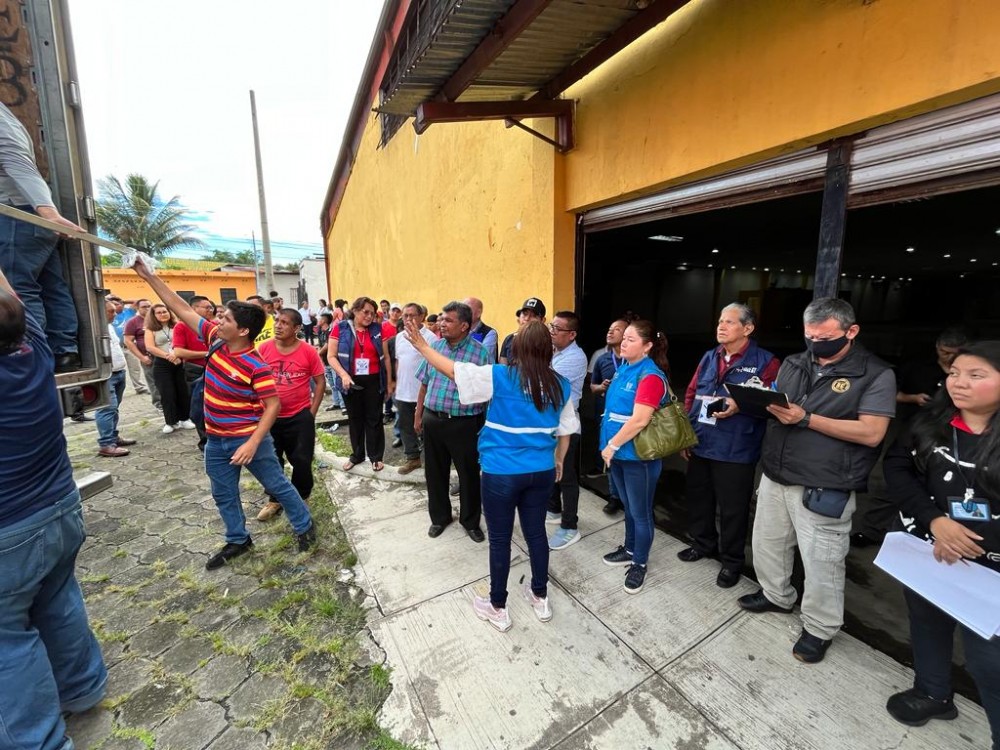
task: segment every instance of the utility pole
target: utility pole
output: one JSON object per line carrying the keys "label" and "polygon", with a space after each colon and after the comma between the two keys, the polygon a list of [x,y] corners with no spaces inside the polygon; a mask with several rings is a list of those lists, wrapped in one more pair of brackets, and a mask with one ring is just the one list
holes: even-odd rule
{"label": "utility pole", "polygon": [[260,263],[258,256],[254,232],[251,230],[251,237],[253,257],[253,263],[255,286],[256,295],[265,296],[261,294],[261,282]]}
{"label": "utility pole", "polygon": [[275,286],[271,256],[262,165],[255,97],[254,91],[250,89],[250,96],[254,141],[254,145],[260,208],[262,237],[263,257],[266,291],[269,292],[274,290]]}

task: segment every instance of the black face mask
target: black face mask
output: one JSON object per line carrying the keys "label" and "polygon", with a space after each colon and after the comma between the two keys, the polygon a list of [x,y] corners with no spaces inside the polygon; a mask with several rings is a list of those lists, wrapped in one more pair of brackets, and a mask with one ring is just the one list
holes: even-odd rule
{"label": "black face mask", "polygon": [[832,357],[841,351],[848,342],[847,336],[845,335],[835,339],[819,341],[815,341],[805,338],[805,344],[807,349],[812,355],[818,359],[827,359]]}

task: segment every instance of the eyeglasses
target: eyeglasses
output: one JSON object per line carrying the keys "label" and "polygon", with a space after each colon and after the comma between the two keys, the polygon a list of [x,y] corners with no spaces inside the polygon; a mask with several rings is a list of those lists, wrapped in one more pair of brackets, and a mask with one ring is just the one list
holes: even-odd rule
{"label": "eyeglasses", "polygon": [[552,333],[556,332],[563,333],[570,332],[574,332],[572,329],[560,327],[550,323],[548,327]]}

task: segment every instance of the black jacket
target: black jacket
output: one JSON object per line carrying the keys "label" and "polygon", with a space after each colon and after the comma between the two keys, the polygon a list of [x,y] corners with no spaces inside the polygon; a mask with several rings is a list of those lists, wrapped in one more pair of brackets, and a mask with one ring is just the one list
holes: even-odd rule
{"label": "black jacket", "polygon": [[[879,456],[880,446],[871,447],[834,438],[813,430],[769,420],[762,448],[762,467],[769,478],[781,484],[847,490],[864,490],[867,486],[867,479]],[[859,344],[854,344],[848,354],[841,360],[824,368],[822,376],[814,380],[813,373],[815,366],[809,353],[805,352],[789,356],[781,366],[776,383],[777,390],[786,393],[791,401],[804,407],[808,412],[834,419],[857,420],[863,395],[876,379],[889,369],[888,365]]]}
{"label": "black jacket", "polygon": [[[937,446],[929,458],[923,471],[919,469],[909,446],[909,439],[905,435],[893,444],[882,463],[890,499],[899,507],[902,527],[908,532],[924,539],[933,540],[929,527],[933,519],[948,515],[948,497],[964,497],[966,484],[961,473],[956,468],[951,446]],[[992,519],[984,522],[959,521],[984,538],[978,545],[987,551],[977,562],[1000,572],[1000,497],[990,497],[975,485],[976,496],[986,498],[991,504]],[[960,457],[963,464],[974,463],[980,436],[956,429]],[[968,466],[964,473],[971,479],[976,472]]]}

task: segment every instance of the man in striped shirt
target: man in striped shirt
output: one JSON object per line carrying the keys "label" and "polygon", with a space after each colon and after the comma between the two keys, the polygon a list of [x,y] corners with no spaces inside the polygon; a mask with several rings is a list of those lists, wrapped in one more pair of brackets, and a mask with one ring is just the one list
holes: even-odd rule
{"label": "man in striped shirt", "polygon": [[299,494],[282,471],[269,432],[281,408],[271,369],[256,352],[253,341],[264,326],[265,313],[259,306],[235,301],[228,302],[221,321],[206,321],[138,259],[133,268],[177,317],[197,332],[210,350],[205,367],[204,414],[208,440],[205,451],[205,467],[211,482],[213,496],[226,529],[226,545],[207,561],[206,569],[221,568],[229,560],[250,551],[253,546],[242,507],[239,484],[242,467],[246,466],[268,494],[281,504],[296,535],[300,552],[306,552],[316,540],[315,527],[309,511]]}

